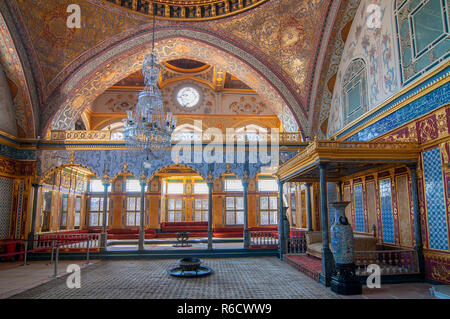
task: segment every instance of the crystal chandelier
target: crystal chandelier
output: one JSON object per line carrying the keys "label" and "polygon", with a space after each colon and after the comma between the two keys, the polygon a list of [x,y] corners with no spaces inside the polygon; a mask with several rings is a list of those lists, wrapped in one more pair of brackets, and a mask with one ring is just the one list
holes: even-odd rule
{"label": "crystal chandelier", "polygon": [[154,49],[155,15],[153,18],[153,26],[152,53],[145,58],[142,71],[145,81],[145,88],[139,93],[138,102],[134,111],[127,111],[127,119],[123,119],[124,129],[124,138],[128,148],[133,150],[158,151],[167,151],[171,144],[171,137],[177,123],[177,119],[171,112],[165,113],[162,99],[162,95],[158,87],[160,68]]}

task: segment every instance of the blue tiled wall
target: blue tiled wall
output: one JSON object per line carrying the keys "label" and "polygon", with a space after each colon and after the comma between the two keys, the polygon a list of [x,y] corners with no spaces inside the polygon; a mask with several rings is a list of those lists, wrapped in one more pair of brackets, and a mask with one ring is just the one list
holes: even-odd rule
{"label": "blue tiled wall", "polygon": [[382,218],[383,240],[385,243],[389,243],[394,244],[395,242],[394,226],[393,221],[392,200],[391,195],[391,183],[390,179],[379,180],[380,192],[380,198]]}
{"label": "blue tiled wall", "polygon": [[423,153],[424,172],[425,182],[426,205],[427,213],[430,248],[441,250],[448,250],[449,246],[448,239],[448,234],[446,216],[446,209],[441,162],[440,149],[436,148]]}
{"label": "blue tiled wall", "polygon": [[[421,97],[363,129],[346,140],[351,141],[368,141],[376,138],[404,124],[428,113],[447,103],[450,98],[450,83],[446,83],[426,95]],[[396,105],[411,95],[416,94],[439,79],[445,78],[450,71],[450,67],[446,67],[445,69],[412,89],[406,92],[369,116],[363,119],[338,135],[339,138],[365,124],[375,117],[380,115]]]}
{"label": "blue tiled wall", "polygon": [[364,212],[363,207],[363,194],[362,185],[355,185],[354,188],[354,201],[355,209],[356,231],[359,232],[364,232],[365,230]]}

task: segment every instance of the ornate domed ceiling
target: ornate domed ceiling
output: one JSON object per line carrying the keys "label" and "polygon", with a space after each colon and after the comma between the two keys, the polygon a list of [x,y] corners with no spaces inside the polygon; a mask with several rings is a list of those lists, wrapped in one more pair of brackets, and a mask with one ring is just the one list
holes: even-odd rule
{"label": "ornate domed ceiling", "polygon": [[268,0],[192,0],[158,0],[154,1],[146,0],[102,0],[102,1],[145,15],[152,17],[154,12],[157,17],[165,19],[190,21],[209,20],[230,16],[253,8],[267,1]]}
{"label": "ornate domed ceiling", "polygon": [[[206,67],[201,73],[215,72],[214,91],[232,89],[253,90],[275,110],[287,131],[302,131],[305,135],[314,136],[327,118],[332,94],[332,80],[337,71],[344,43],[341,31],[350,26],[360,0],[215,0],[100,0],[0,0],[0,12],[7,32],[0,32],[3,43],[0,47],[0,62],[8,67],[7,76],[20,89],[16,99],[21,109],[16,116],[23,136],[45,135],[49,127],[63,129],[70,127],[86,107],[107,89],[141,69],[144,57],[151,49],[153,12],[157,17],[155,49],[162,63],[173,72],[183,71],[185,77],[195,77],[187,70]],[[68,6],[79,6],[81,28],[68,28],[66,22],[69,17]],[[186,59],[201,61],[198,66],[186,65]],[[17,52],[17,59],[10,55],[12,46]],[[4,62],[5,57],[13,60]]]}

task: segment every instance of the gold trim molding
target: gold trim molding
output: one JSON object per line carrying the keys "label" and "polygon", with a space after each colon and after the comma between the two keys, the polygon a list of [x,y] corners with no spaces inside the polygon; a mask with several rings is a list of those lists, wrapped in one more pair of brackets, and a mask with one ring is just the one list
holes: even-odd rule
{"label": "gold trim molding", "polygon": [[253,8],[266,2],[267,0],[199,0],[192,1],[186,0],[157,0],[153,1],[145,0],[132,0],[123,4],[121,0],[101,0],[109,4],[151,18],[155,12],[156,18],[165,20],[186,21],[201,21],[218,19],[235,15]]}

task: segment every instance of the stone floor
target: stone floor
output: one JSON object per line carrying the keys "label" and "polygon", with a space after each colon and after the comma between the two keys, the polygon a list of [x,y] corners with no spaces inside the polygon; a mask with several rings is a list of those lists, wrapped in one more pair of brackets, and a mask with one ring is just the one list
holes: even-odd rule
{"label": "stone floor", "polygon": [[405,284],[389,284],[383,285],[378,289],[374,288],[370,289],[363,285],[363,294],[355,296],[341,296],[342,298],[349,299],[437,299],[430,292],[431,284],[423,283],[409,283]]}
{"label": "stone floor", "polygon": [[204,259],[204,264],[212,268],[215,272],[207,277],[183,279],[169,276],[167,270],[176,265],[177,260],[148,260],[126,261],[102,261],[81,271],[81,289],[68,289],[66,285],[66,278],[62,277],[17,295],[12,298],[136,298],[169,299],[195,299],[199,298],[204,299],[244,299],[248,298],[263,299],[273,298],[278,299],[334,298],[338,296],[278,259],[273,257],[266,258],[212,259]]}
{"label": "stone floor", "polygon": [[[22,292],[37,286],[53,280],[54,270],[54,264],[49,264],[49,262],[34,261],[23,267],[23,262],[4,262],[0,263],[0,300]],[[67,265],[75,263],[82,268],[86,267],[86,261],[60,261],[58,265],[57,271],[58,277],[66,274]],[[90,263],[94,264],[99,261],[90,261]]]}
{"label": "stone floor", "polygon": [[[384,285],[379,289],[363,288],[363,296],[341,296],[334,294],[331,290],[316,282],[289,265],[274,257],[263,258],[229,258],[217,259],[203,258],[204,265],[211,267],[215,272],[208,277],[184,279],[172,277],[166,273],[169,268],[176,266],[177,259],[151,260],[101,261],[81,270],[81,289],[69,289],[66,285],[66,276],[53,279],[47,277],[53,273],[52,266],[42,262],[33,262],[30,266],[22,267],[18,264],[0,263],[0,298],[12,297],[17,299],[34,298],[83,298],[93,299],[104,298],[116,298],[185,299],[213,299],[316,299],[342,298],[375,299],[385,298],[394,299],[424,299],[433,298],[429,291],[432,285],[423,283]],[[84,261],[76,262],[61,262],[59,274],[64,274],[67,264],[74,263],[84,266]]]}

